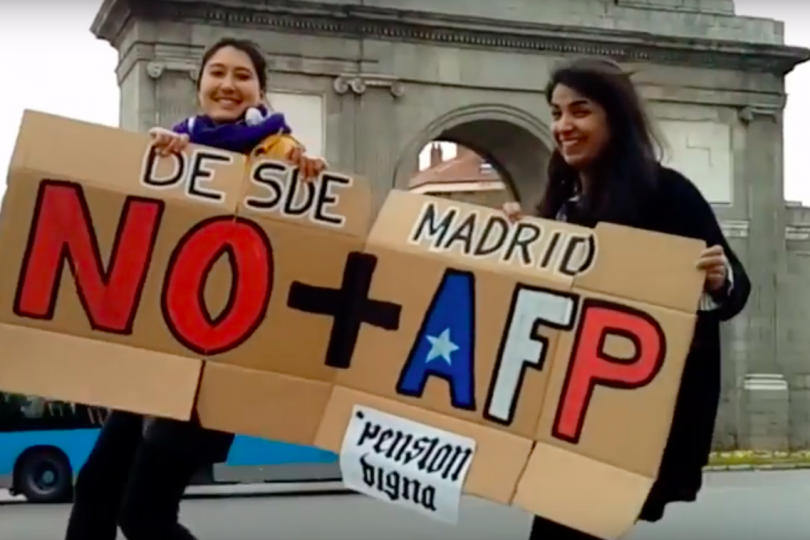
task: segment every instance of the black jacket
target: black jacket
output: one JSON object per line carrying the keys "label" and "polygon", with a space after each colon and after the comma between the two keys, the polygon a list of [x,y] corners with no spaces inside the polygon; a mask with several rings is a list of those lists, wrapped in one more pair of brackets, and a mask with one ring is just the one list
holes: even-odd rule
{"label": "black jacket", "polygon": [[[702,485],[702,469],[708,462],[720,398],[721,374],[720,323],[734,317],[745,307],[750,291],[750,282],[743,266],[726,241],[712,208],[692,182],[674,170],[660,166],[659,171],[658,186],[635,223],[620,223],[641,229],[703,240],[708,246],[723,245],[733,273],[733,286],[718,310],[698,313],[693,341],[686,362],[672,426],[657,480],[639,517],[646,521],[658,521],[663,515],[666,503],[680,501],[694,501]],[[594,225],[589,223],[578,223],[582,225]]]}
{"label": "black jacket", "polygon": [[182,421],[165,418],[147,418],[144,424],[144,443],[156,447],[179,454],[190,460],[195,460],[202,466],[226,461],[232,444],[235,438],[234,434],[201,428],[195,411],[194,417],[189,421]]}
{"label": "black jacket", "polygon": [[694,501],[702,485],[702,469],[708,462],[718,409],[721,389],[721,366],[720,323],[731,319],[742,311],[749,297],[751,285],[743,266],[725,239],[712,209],[694,185],[687,179],[673,170],[661,168],[658,203],[659,215],[649,218],[651,230],[704,240],[710,246],[722,244],[733,273],[733,287],[718,310],[698,313],[694,337],[686,363],[672,427],[657,480],[649,496],[640,519],[656,521],[662,517],[665,505],[670,502],[683,501]]}

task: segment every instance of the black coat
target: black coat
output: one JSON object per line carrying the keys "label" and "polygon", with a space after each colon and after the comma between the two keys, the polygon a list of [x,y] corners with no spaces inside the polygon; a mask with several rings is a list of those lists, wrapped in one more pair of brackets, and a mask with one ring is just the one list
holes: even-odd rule
{"label": "black coat", "polygon": [[698,313],[694,337],[686,362],[671,430],[657,479],[639,518],[646,521],[658,521],[662,516],[667,502],[694,501],[702,485],[702,469],[708,462],[720,398],[721,374],[720,323],[734,317],[745,307],[750,291],[750,282],[743,266],[726,241],[712,208],[692,182],[674,170],[660,166],[657,188],[646,204],[640,217],[633,223],[619,223],[650,231],[703,240],[708,246],[723,245],[733,273],[733,286],[718,310]]}
{"label": "black coat", "polygon": [[655,212],[648,214],[649,230],[704,240],[708,246],[722,245],[728,258],[733,275],[733,286],[718,310],[698,313],[694,337],[687,360],[677,401],[673,423],[658,477],[640,517],[648,522],[661,519],[666,503],[681,501],[690,502],[695,500],[702,485],[702,469],[708,462],[718,409],[721,389],[721,366],[720,323],[731,319],[742,311],[749,297],[751,284],[743,266],[727,242],[710,206],[691,181],[671,169],[661,168],[659,192]]}
{"label": "black coat", "polygon": [[195,411],[194,417],[189,421],[182,421],[165,418],[150,418],[145,421],[144,430],[144,443],[182,455],[187,459],[197,461],[202,466],[226,461],[235,436],[234,434],[206,429],[201,427]]}

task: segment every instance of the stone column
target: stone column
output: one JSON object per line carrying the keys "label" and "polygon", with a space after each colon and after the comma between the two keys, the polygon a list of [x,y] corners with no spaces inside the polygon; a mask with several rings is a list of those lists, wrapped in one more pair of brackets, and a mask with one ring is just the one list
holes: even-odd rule
{"label": "stone column", "polygon": [[[740,447],[740,420],[741,394],[748,350],[748,324],[745,316],[741,315],[721,325],[722,369],[722,388],[713,446],[716,450],[730,450]],[[747,267],[746,263],[748,259],[747,246],[749,231],[749,220],[723,220],[720,224],[731,248]]]}
{"label": "stone column", "polygon": [[190,62],[156,59],[149,62],[146,67],[147,72],[153,81],[156,109],[155,126],[169,128],[181,120],[194,114],[197,109],[196,87],[195,80],[197,73],[196,63]]}
{"label": "stone column", "polygon": [[744,170],[742,175],[749,193],[747,210],[750,219],[747,268],[752,285],[751,295],[745,313],[747,323],[748,347],[743,385],[743,414],[741,446],[762,449],[786,449],[789,445],[789,387],[786,380],[784,352],[778,329],[778,284],[780,276],[785,276],[786,247],[785,236],[785,208],[782,172],[782,131],[780,111],[775,109],[744,108],[740,113],[740,119],[746,128]]}
{"label": "stone column", "polygon": [[144,132],[155,126],[170,127],[183,118],[193,114],[196,109],[196,91],[194,79],[196,75],[196,65],[192,62],[180,62],[150,57],[127,59],[119,68],[119,83],[121,95],[120,104],[120,127],[133,131]]}
{"label": "stone column", "polygon": [[393,174],[399,155],[399,138],[396,132],[396,123],[392,109],[404,95],[405,87],[399,80],[392,76],[368,74],[348,74],[337,77],[334,82],[334,90],[339,95],[344,96],[344,101],[348,101],[350,95],[354,98],[351,104],[354,108],[353,135],[351,170],[368,180],[373,184],[375,211],[379,209],[387,194],[394,186]]}

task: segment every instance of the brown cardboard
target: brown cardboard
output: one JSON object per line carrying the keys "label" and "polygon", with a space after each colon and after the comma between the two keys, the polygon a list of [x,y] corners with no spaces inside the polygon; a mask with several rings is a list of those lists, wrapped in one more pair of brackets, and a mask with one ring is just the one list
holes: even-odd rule
{"label": "brown cardboard", "polygon": [[[25,327],[88,340],[81,364],[71,365],[70,358],[61,358],[67,371],[80,367],[86,376],[63,379],[58,391],[41,383],[42,366],[29,360],[27,372],[20,362],[12,386],[47,389],[48,397],[102,396],[107,406],[189,419],[199,390],[199,416],[203,425],[299,442],[310,442],[323,412],[309,405],[327,400],[332,371],[323,364],[323,352],[331,332],[330,320],[287,308],[289,285],[299,279],[312,286],[340,286],[347,253],[361,250],[371,211],[369,187],[362,181],[330,173],[309,184],[298,181],[295,169],[266,157],[248,162],[243,156],[192,145],[183,155],[184,171],[205,170],[197,182],[168,183],[178,169],[179,157],[155,158],[148,137],[34,112],[26,112],[12,161],[0,222],[0,241],[7,264],[0,268],[0,323],[13,327]],[[160,383],[138,400],[126,394],[132,379],[110,380],[92,373],[108,373],[110,343],[138,348],[142,354],[124,361],[160,366],[141,357],[166,355],[190,367],[184,380],[152,373]],[[261,423],[242,415],[259,401],[294,395],[303,400],[295,415],[299,422]],[[74,264],[90,299],[83,302],[68,262],[59,275],[61,238],[79,238],[88,257]],[[198,303],[201,290],[210,319],[226,314],[206,330],[205,313],[188,307]],[[154,167],[157,174],[150,176],[167,185],[147,185],[142,179]],[[277,204],[251,210],[253,203],[279,202],[278,196],[291,196]],[[265,393],[270,388],[296,385],[296,391]],[[125,248],[116,248],[118,237],[136,241]],[[57,275],[58,287],[47,288],[48,275]],[[266,403],[254,411],[265,417],[272,404]],[[232,288],[235,260],[241,285]],[[125,310],[120,299],[129,297],[135,309]],[[203,370],[201,359],[218,363],[210,370]],[[92,263],[94,238],[101,263]],[[185,396],[184,412],[178,412],[178,396]],[[104,289],[105,267],[109,272],[109,292]],[[276,406],[283,410],[290,405],[282,399]],[[39,242],[34,257],[29,244]],[[47,291],[58,290],[52,303]],[[127,273],[140,278],[126,281]]]}
{"label": "brown cardboard", "polygon": [[478,459],[473,461],[465,485],[466,493],[508,505],[512,499],[515,483],[520,477],[532,447],[531,441],[500,430],[496,431],[474,423],[460,420],[401,402],[337,386],[331,396],[316,442],[316,446],[339,453],[353,404],[361,404],[383,411],[474,438],[478,441],[484,441],[477,453]]}
{"label": "brown cardboard", "polygon": [[[148,137],[26,111],[13,159],[0,217],[0,336],[0,389],[164,416],[188,419],[195,407],[203,426],[339,451],[345,483],[357,490],[450,522],[458,519],[458,500],[462,492],[524,509],[605,539],[618,538],[633,524],[656,475],[668,433],[704,278],[694,267],[702,242],[607,225],[589,229],[530,217],[513,224],[496,210],[399,191],[391,192],[370,230],[371,192],[365,181],[330,172],[308,185],[298,181],[295,170],[270,156],[254,159],[200,147],[189,148],[181,159],[209,167],[203,183],[170,184],[177,156],[151,161]],[[60,238],[81,239],[83,211],[92,218],[88,238],[97,240],[100,264],[92,261],[93,241],[82,245],[88,256],[61,271],[55,303],[49,311],[47,277],[60,267]],[[153,165],[166,187],[140,181]],[[143,226],[159,213],[160,222],[153,232]],[[121,218],[126,212],[138,214],[138,223]],[[116,248],[116,237],[136,243]],[[128,317],[125,299],[138,307]]]}
{"label": "brown cardboard", "polygon": [[[258,208],[251,201],[263,201],[278,194],[256,183],[245,182],[236,213],[237,218],[257,225],[272,242],[273,264],[273,288],[264,322],[251,338],[233,350],[215,357],[204,368],[197,405],[200,421],[206,427],[282,440],[298,444],[312,444],[329,398],[335,370],[326,364],[323,353],[329,350],[333,332],[333,317],[290,307],[292,293],[311,288],[331,289],[335,306],[343,301],[336,295],[350,271],[344,269],[351,253],[360,253],[370,221],[371,193],[368,184],[355,178],[329,173],[307,184],[290,175],[289,167],[267,159],[257,159],[250,165],[248,177],[273,178],[287,186],[289,211],[283,212],[281,204],[268,209]],[[309,212],[300,213],[311,196],[316,202],[323,193],[333,201],[323,207],[325,218],[317,218],[317,202]],[[220,290],[227,291],[230,273],[226,272]]]}
{"label": "brown cardboard", "polygon": [[[635,521],[656,477],[667,438],[685,360],[694,330],[694,314],[703,278],[693,267],[702,246],[700,242],[603,224],[595,229],[599,260],[592,270],[575,278],[573,291],[584,299],[583,303],[612,301],[631,310],[631,322],[642,326],[648,338],[653,337],[656,322],[665,339],[659,358],[647,357],[649,370],[627,371],[630,389],[598,384],[594,386],[586,410],[579,432],[575,421],[565,421],[559,410],[567,410],[575,418],[577,406],[565,409],[563,394],[574,355],[573,346],[578,334],[565,333],[558,343],[542,413],[535,437],[537,442],[515,496],[515,504],[598,537],[609,539],[621,537]],[[618,359],[631,359],[635,350],[630,340],[614,336],[607,339],[602,350]],[[536,486],[561,483],[564,476],[566,488],[555,492],[553,497]],[[583,394],[576,383],[568,381],[571,395]],[[584,307],[579,314],[578,329],[588,328],[583,322]],[[598,507],[605,511],[590,511]]]}
{"label": "brown cardboard", "polygon": [[0,387],[22,394],[37,396],[52,396],[64,401],[102,407],[109,407],[178,419],[187,419],[196,393],[201,366],[200,361],[123,345],[7,324],[0,324],[0,341],[3,345],[3,357],[0,363]]}
{"label": "brown cardboard", "polygon": [[[410,241],[425,204],[429,202],[442,212],[459,211],[462,221],[465,214],[477,213],[484,220],[488,215],[500,220],[503,216],[485,209],[393,191],[384,205],[369,235],[365,252],[379,258],[370,294],[371,298],[384,298],[403,306],[398,332],[366,326],[361,330],[350,369],[339,373],[335,381],[338,386],[355,390],[352,394],[336,393],[327,409],[334,415],[339,408],[335,400],[353,395],[362,397],[357,403],[392,403],[386,410],[403,410],[404,417],[423,422],[429,418],[444,419],[426,422],[451,432],[471,435],[477,443],[476,455],[501,456],[492,461],[491,472],[481,473],[474,460],[464,491],[495,501],[509,501],[525,464],[539,415],[547,382],[547,371],[529,370],[523,381],[524,391],[516,405],[514,421],[506,425],[490,421],[483,414],[493,382],[491,377],[498,357],[506,314],[510,307],[516,276],[563,291],[571,287],[573,278],[547,270],[526,267],[516,258],[508,263],[500,262],[498,253],[476,258],[466,257],[457,251],[449,254]],[[435,377],[429,378],[421,397],[404,396],[396,390],[405,359],[409,356],[432,299],[447,267],[474,271],[475,291],[474,396],[475,410],[461,410],[452,405],[447,382]],[[552,261],[560,255],[552,250],[552,257],[546,257],[546,245],[541,242],[533,246],[532,256],[537,261]],[[590,236],[590,230],[554,223],[553,229],[573,235]],[[554,348],[559,332],[548,328],[541,330],[550,350]],[[322,423],[322,430],[334,430],[331,419]],[[416,404],[424,410],[413,416],[404,413],[415,409]],[[320,445],[328,437],[322,434],[318,440]],[[508,455],[509,467],[503,465]]]}
{"label": "brown cardboard", "polygon": [[[529,283],[538,283],[559,291],[567,291],[573,284],[572,278],[549,269],[525,266],[517,257],[506,263],[499,260],[499,253],[476,258],[460,255],[457,243],[448,253],[409,241],[425,203],[429,201],[444,212],[460,211],[462,215],[457,221],[462,222],[465,214],[506,221],[501,214],[483,208],[426,198],[403,192],[396,191],[391,193],[369,235],[365,252],[375,255],[379,260],[371,292],[371,297],[388,299],[403,306],[397,339],[392,339],[391,332],[369,326],[362,330],[352,362],[352,369],[339,373],[336,384],[413,403],[418,401],[421,406],[464,419],[494,425],[483,417],[481,411],[492,383],[491,377],[499,351],[506,313],[509,311],[517,276]],[[397,392],[397,380],[402,370],[402,359],[407,357],[433,297],[448,267],[474,272],[475,290],[475,401],[478,405],[476,411],[465,411],[455,407],[449,402],[447,384],[437,379],[430,379],[421,398],[405,397]],[[534,431],[546,383],[545,372],[528,373],[523,383],[526,387],[525,394],[517,405],[514,421],[500,428],[516,434],[531,437]],[[555,232],[563,233],[562,238],[589,237],[591,231],[565,224],[545,223],[548,239],[555,238]],[[557,241],[557,250],[552,249],[550,259],[546,255],[547,242],[541,240],[532,246],[531,256],[536,262],[559,259],[563,242]],[[553,350],[559,331],[544,327],[540,332],[548,341],[548,349]],[[536,222],[532,221],[520,225],[535,226]]]}
{"label": "brown cardboard", "polygon": [[[408,193],[392,191],[370,233],[365,250],[379,259],[370,295],[403,305],[397,333],[367,326],[361,331],[350,369],[341,372],[316,443],[338,451],[337,429],[347,432],[353,405],[361,405],[474,438],[475,456],[462,491],[502,503],[507,492],[510,503],[601,538],[618,538],[633,525],[656,475],[669,430],[677,392],[694,325],[694,316],[704,277],[694,268],[703,243],[603,224],[593,230],[529,218],[509,227],[496,210]],[[454,405],[449,383],[438,376],[429,376],[422,392],[400,387],[405,364],[442,277],[448,268],[474,277],[474,406],[468,408],[459,398]],[[659,327],[666,341],[659,370],[632,389],[611,388],[612,382],[595,384],[580,433],[576,431],[577,401],[560,399],[585,311],[590,332],[577,343],[598,345],[598,321],[623,322],[616,309],[642,318],[649,326],[640,328],[657,337]],[[536,309],[558,316],[557,327],[527,323],[522,330],[546,341],[541,368],[524,368],[512,408],[488,409],[509,327],[510,312],[539,313],[515,308],[516,297],[526,302],[545,294]],[[510,238],[528,239],[525,260],[516,256],[505,262],[504,249],[480,256],[472,256],[484,230],[493,220],[510,230]],[[631,360],[634,349],[630,340],[609,333],[602,349],[620,359]],[[432,223],[432,233],[414,239],[421,221]],[[561,404],[565,403],[565,425],[555,421]],[[482,475],[480,461],[497,473]],[[508,448],[502,443],[504,433],[510,433]],[[570,258],[565,259],[566,246],[572,246]],[[533,445],[529,457],[520,451]],[[508,367],[500,375],[507,381]]]}

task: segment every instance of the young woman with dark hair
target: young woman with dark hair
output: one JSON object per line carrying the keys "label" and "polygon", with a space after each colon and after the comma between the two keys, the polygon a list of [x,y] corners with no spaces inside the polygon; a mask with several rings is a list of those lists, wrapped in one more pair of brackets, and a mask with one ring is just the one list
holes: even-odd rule
{"label": "young woman with dark hair", "polygon": [[[202,468],[226,460],[235,435],[202,428],[196,418],[188,422],[165,419],[147,419],[132,413],[113,411],[105,423],[93,451],[79,473],[75,489],[74,503],[67,529],[66,540],[116,540],[118,525],[128,540],[193,540],[195,536],[178,522],[180,502],[195,473]],[[305,157],[303,146],[293,138],[282,114],[272,112],[266,103],[267,79],[266,61],[258,48],[249,41],[228,38],[215,43],[204,54],[197,83],[199,107],[204,114],[187,119],[170,130],[156,128],[150,131],[155,146],[162,155],[181,151],[191,142],[239,153],[255,155],[260,154],[290,161],[297,165],[305,178],[316,177],[325,166],[324,160]]]}
{"label": "young woman with dark hair", "polygon": [[[553,118],[552,129],[556,146],[550,159],[544,194],[535,212],[536,216],[591,227],[602,221],[705,241],[708,246],[695,265],[706,273],[704,293],[700,303],[695,331],[677,400],[674,419],[657,478],[638,519],[653,522],[660,520],[668,503],[695,501],[702,484],[702,469],[708,462],[721,388],[721,359],[719,325],[737,315],[745,306],[750,290],[750,284],[744,268],[729,246],[710,205],[691,181],[676,171],[660,164],[660,152],[639,95],[629,76],[615,63],[601,59],[577,59],[561,66],[553,72],[545,93]],[[530,540],[586,540],[594,537],[542,518],[535,518]],[[520,219],[521,211],[518,203],[507,203],[503,209],[512,219]]]}

